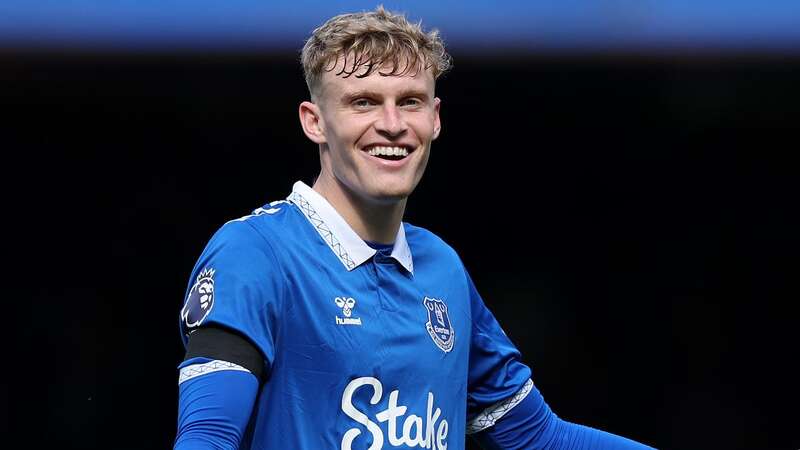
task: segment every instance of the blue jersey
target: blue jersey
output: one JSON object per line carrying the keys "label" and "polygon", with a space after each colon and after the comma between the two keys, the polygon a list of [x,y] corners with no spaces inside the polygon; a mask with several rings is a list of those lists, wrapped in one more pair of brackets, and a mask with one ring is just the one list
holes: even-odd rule
{"label": "blue jersey", "polygon": [[[421,448],[459,450],[465,447],[465,435],[488,427],[523,399],[532,386],[529,368],[520,361],[520,355],[482,301],[456,252],[431,232],[403,222],[391,249],[374,249],[364,242],[322,196],[298,181],[287,200],[270,203],[243,218],[226,223],[210,240],[193,271],[180,319],[184,343],[195,328],[213,324],[236,330],[248,339],[263,353],[266,373],[241,448],[339,449]],[[217,362],[213,370],[242,370],[239,366]],[[181,373],[182,381],[201,373]]]}

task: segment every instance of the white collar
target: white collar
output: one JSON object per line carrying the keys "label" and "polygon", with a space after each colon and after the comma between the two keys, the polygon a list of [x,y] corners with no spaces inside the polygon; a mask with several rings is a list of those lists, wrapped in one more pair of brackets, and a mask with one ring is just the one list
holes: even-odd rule
{"label": "white collar", "polygon": [[[346,268],[350,271],[369,259],[377,252],[363,241],[327,200],[322,196],[300,180],[293,185],[293,190],[287,199],[298,207]],[[411,252],[407,242],[402,222],[396,236],[391,256],[395,259],[408,271],[413,273],[413,262]]]}

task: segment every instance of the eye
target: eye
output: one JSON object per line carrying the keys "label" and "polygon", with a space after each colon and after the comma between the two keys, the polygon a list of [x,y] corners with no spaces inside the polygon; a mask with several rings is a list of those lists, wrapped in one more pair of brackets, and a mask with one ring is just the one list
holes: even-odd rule
{"label": "eye", "polygon": [[418,98],[412,97],[404,99],[401,103],[401,106],[418,107],[422,105],[424,103]]}
{"label": "eye", "polygon": [[351,104],[355,107],[358,108],[365,108],[373,105],[374,103],[371,99],[365,98],[360,98],[353,100]]}

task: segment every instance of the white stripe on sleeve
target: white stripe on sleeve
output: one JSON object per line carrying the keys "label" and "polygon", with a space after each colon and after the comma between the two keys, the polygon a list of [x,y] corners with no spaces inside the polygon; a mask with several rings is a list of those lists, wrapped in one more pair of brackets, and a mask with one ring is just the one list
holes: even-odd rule
{"label": "white stripe on sleeve", "polygon": [[179,381],[179,385],[184,382],[193,378],[210,373],[227,370],[240,371],[251,373],[249,370],[237,364],[221,360],[215,360],[204,363],[190,365],[180,369]]}
{"label": "white stripe on sleeve", "polygon": [[481,431],[494,425],[497,421],[518,404],[529,394],[533,387],[533,383],[530,378],[519,391],[511,397],[500,401],[492,405],[473,418],[467,425],[466,430],[466,434],[473,434]]}

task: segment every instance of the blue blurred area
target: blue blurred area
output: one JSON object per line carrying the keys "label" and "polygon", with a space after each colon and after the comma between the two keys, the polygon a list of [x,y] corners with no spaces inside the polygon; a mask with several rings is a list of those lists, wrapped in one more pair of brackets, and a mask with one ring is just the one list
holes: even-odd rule
{"label": "blue blurred area", "polygon": [[[500,48],[537,51],[669,49],[756,50],[800,51],[800,0],[667,0],[627,0],[493,1],[492,0],[383,1],[388,9],[403,11],[414,20],[422,19],[426,26],[439,28],[452,49],[488,50]],[[289,2],[258,0],[3,0],[0,4],[0,48],[82,48],[116,50],[297,50],[312,29],[334,14],[375,8],[376,1],[297,0]]]}

